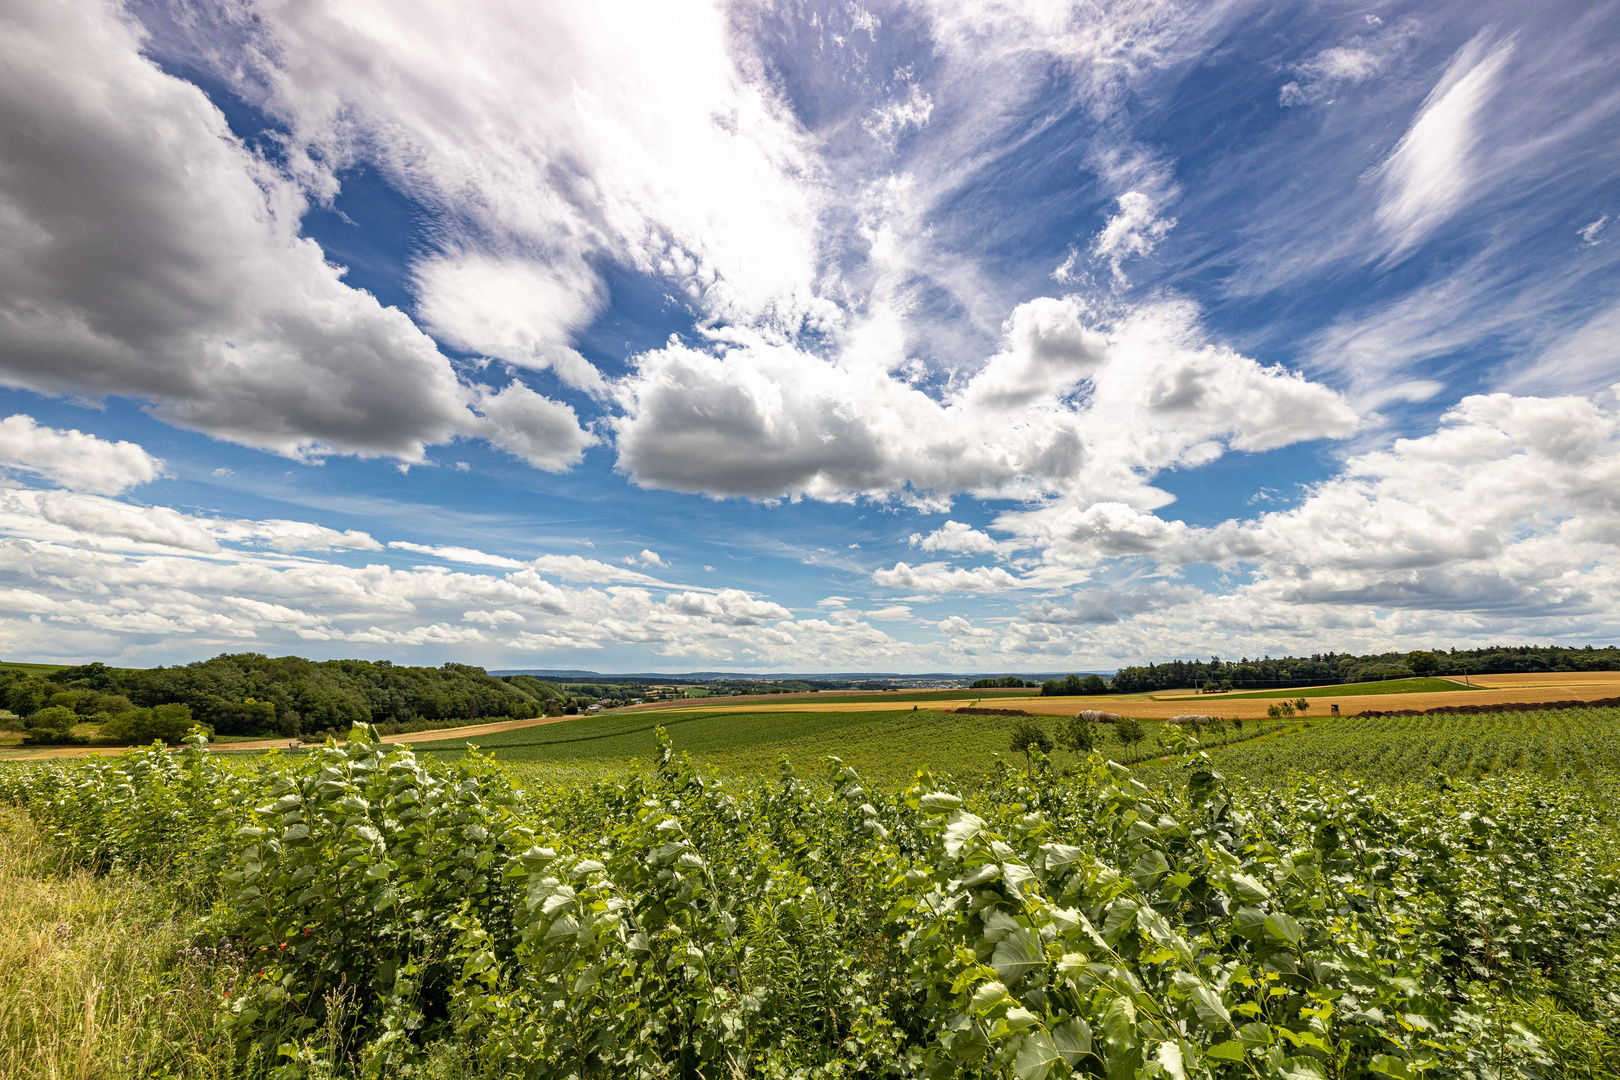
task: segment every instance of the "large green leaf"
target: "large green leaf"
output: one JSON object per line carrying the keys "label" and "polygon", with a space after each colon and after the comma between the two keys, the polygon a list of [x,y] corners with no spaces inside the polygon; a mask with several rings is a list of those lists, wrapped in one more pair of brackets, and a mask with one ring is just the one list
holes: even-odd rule
{"label": "large green leaf", "polygon": [[1027,1033],[1014,1061],[1014,1073],[1018,1080],[1044,1080],[1050,1070],[1061,1059],[1058,1050],[1051,1036],[1046,1031],[1038,1030]]}
{"label": "large green leaf", "polygon": [[1029,971],[1044,963],[1045,955],[1038,934],[1032,929],[1020,927],[1004,936],[997,944],[991,956],[990,964],[1004,983],[1012,986]]}

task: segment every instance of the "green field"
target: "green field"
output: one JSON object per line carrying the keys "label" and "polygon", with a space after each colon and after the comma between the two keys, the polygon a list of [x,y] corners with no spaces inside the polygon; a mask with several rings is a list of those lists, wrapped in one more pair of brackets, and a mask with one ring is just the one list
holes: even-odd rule
{"label": "green field", "polygon": [[1260,691],[1214,695],[1209,697],[1214,700],[1245,699],[1282,699],[1393,694],[1451,692],[1482,688],[1465,685],[1461,682],[1438,678],[1409,678],[1396,680],[1312,687],[1287,690]]}
{"label": "green field", "polygon": [[[801,767],[815,769],[829,755],[836,755],[865,774],[902,781],[924,767],[939,774],[973,775],[992,768],[998,757],[1018,757],[1008,750],[1015,717],[962,715],[926,710],[838,712],[751,712],[743,708],[709,713],[621,713],[514,730],[481,737],[413,743],[416,753],[455,757],[471,744],[506,765],[544,767],[539,772],[597,776],[628,768],[632,761],[649,762],[655,753],[655,728],[664,727],[676,751],[689,753],[697,767],[725,776],[774,775],[783,755]],[[1161,725],[1144,721],[1148,737],[1134,748],[1126,748],[1109,725],[1099,725],[1103,753],[1128,763],[1160,754],[1156,734]],[[1260,733],[1262,722],[1249,720],[1241,733],[1230,728],[1212,742]],[[1077,764],[1082,756],[1059,748],[1052,756],[1059,768]],[[1056,718],[1040,718],[1036,721],[1055,738],[1060,728]],[[1279,730],[1283,725],[1267,720],[1264,730]]]}
{"label": "green field", "polygon": [[[844,692],[789,693],[762,695],[752,695],[752,701],[735,702],[727,695],[705,696],[716,705],[737,708],[746,708],[748,704],[766,700],[773,703],[820,702],[860,703],[889,702],[900,704],[924,703],[936,701],[955,701],[1004,697],[1027,697],[1039,691],[1009,688],[972,690],[964,688],[941,690],[911,690]],[[678,710],[684,706],[679,700],[634,707],[632,711],[640,712],[671,709]]]}
{"label": "green field", "polygon": [[45,676],[61,669],[67,665],[14,662],[8,662],[0,661],[0,670],[13,671],[28,675]]}
{"label": "green field", "polygon": [[[836,713],[752,712],[740,709],[717,713],[615,714],[476,737],[412,744],[417,753],[443,759],[458,757],[470,745],[532,780],[601,778],[654,760],[656,727],[664,727],[676,751],[688,753],[696,766],[715,775],[765,777],[775,775],[784,756],[801,769],[813,770],[834,754],[865,775],[902,782],[921,770],[967,778],[984,775],[1000,759],[1022,762],[1009,748],[1015,717],[969,716],[923,710]],[[1620,769],[1620,710],[1605,708],[1516,713],[1395,718],[1319,717],[1245,722],[1244,727],[1199,732],[1201,741],[1221,771],[1250,783],[1272,783],[1294,774],[1327,774],[1393,784],[1435,776],[1472,777],[1509,772],[1586,775]],[[1115,761],[1147,765],[1146,779],[1156,776],[1153,761],[1166,755],[1159,738],[1166,725],[1144,720],[1145,740],[1131,748],[1121,742],[1110,725],[1098,725],[1102,753]],[[1076,768],[1084,756],[1059,748],[1050,755],[1055,768]],[[1055,738],[1061,729],[1056,718],[1038,718],[1036,722]]]}
{"label": "green field", "polygon": [[1467,779],[1505,773],[1584,777],[1620,771],[1620,708],[1590,708],[1518,713],[1381,718],[1344,717],[1295,726],[1286,735],[1218,749],[1211,754],[1219,768],[1250,783],[1272,783],[1293,774],[1348,776],[1369,781],[1393,783],[1441,777]]}
{"label": "green field", "polygon": [[[1620,1076],[1620,832],[1615,823],[1618,709],[1402,719],[1293,719],[1206,752],[1157,745],[1187,728],[1152,725],[1136,771],[1062,752],[1048,769],[1006,751],[1011,717],[963,717],[921,710],[808,714],[664,714],[675,752],[667,760],[645,714],[598,716],[488,737],[497,761],[466,755],[459,739],[430,748],[373,744],[366,733],[295,756],[132,750],[122,759],[0,766],[0,896],[11,918],[0,948],[0,1076],[66,1078],[550,1080],[592,1076],[698,1077],[1149,1078],[1200,1080],[1539,1080]],[[858,767],[836,771],[819,758],[831,750]],[[786,751],[798,770],[783,776],[774,758]]]}

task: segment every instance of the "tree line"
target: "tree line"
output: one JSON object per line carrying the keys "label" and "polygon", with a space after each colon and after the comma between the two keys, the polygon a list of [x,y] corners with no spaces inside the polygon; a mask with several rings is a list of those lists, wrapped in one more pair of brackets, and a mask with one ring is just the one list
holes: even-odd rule
{"label": "tree line", "polygon": [[142,743],[154,737],[176,742],[192,724],[201,724],[215,734],[295,737],[347,731],[355,723],[398,725],[505,718],[523,719],[578,711],[595,700],[528,676],[492,677],[481,667],[452,663],[436,668],[357,660],[313,661],[293,656],[273,658],[257,653],[227,654],[190,664],[146,669],[111,668],[99,662],[63,668],[44,676],[10,670],[0,671],[0,701],[25,724],[31,742],[72,742],[71,728],[80,723],[99,723],[101,736]]}
{"label": "tree line", "polygon": [[[1352,683],[1439,675],[1494,674],[1620,670],[1620,647],[1526,646],[1494,646],[1465,650],[1425,650],[1359,655],[1329,651],[1308,656],[1226,660],[1214,655],[1208,660],[1176,660],[1122,668],[1108,681],[1097,675],[1071,675],[1041,684],[1042,696],[1084,696],[1111,692],[1134,693],[1190,688],[1219,692],[1243,689]],[[970,688],[1035,687],[1018,676],[980,678]]]}

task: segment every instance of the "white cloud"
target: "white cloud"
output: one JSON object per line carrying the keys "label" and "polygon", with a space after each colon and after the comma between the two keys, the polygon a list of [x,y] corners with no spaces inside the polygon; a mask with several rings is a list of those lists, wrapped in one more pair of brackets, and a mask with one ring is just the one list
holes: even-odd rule
{"label": "white cloud", "polygon": [[111,442],[75,429],[63,430],[41,426],[30,416],[17,414],[0,421],[0,468],[34,475],[65,488],[101,495],[113,495],[156,479],[162,474],[164,463],[136,444],[126,441]]}
{"label": "white cloud", "polygon": [[280,552],[349,550],[372,551],[382,550],[382,545],[365,532],[356,530],[337,530],[306,522],[278,519],[258,521],[207,519],[203,525],[212,536],[235,543],[261,544]]}
{"label": "white cloud", "polygon": [[390,182],[441,213],[440,253],[427,256],[417,278],[425,316],[457,340],[515,363],[556,366],[565,378],[588,387],[595,377],[575,359],[557,360],[569,334],[601,303],[604,286],[590,264],[604,257],[666,279],[689,300],[718,319],[795,324],[814,309],[815,235],[820,205],[818,163],[807,138],[763,74],[728,52],[728,15],[709,3],[509,5],[468,14],[423,0],[353,6],[252,0],[213,24],[197,20],[189,30],[201,40],[174,46],[211,57],[218,73],[291,127],[292,145],[321,163],[315,180],[333,183],[324,170],[363,158],[383,170]]}
{"label": "white cloud", "polygon": [[1383,71],[1387,57],[1371,49],[1356,44],[1325,49],[1292,68],[1298,78],[1284,85],[1279,94],[1279,103],[1285,106],[1309,104],[1327,100],[1340,88],[1365,81]]}
{"label": "white cloud", "polygon": [[488,421],[476,429],[493,444],[524,460],[535,468],[556,472],[570,468],[581,460],[585,449],[596,441],[595,436],[581,427],[573,407],[538,394],[518,381],[514,381],[497,393],[480,387],[478,407]]}
{"label": "white cloud", "polygon": [[873,110],[862,122],[863,129],[880,143],[892,149],[896,141],[908,131],[920,129],[928,123],[933,110],[932,98],[914,82],[906,78],[902,83],[906,90],[906,95],[903,99]]}
{"label": "white cloud", "polygon": [[1004,325],[1005,346],[975,375],[960,397],[966,403],[988,409],[1019,409],[1035,401],[1062,395],[1093,374],[1108,358],[1109,339],[1095,327],[1085,304],[1076,297],[1056,298],[1041,297],[1017,307]]}
{"label": "white cloud", "polygon": [[666,595],[664,602],[666,607],[682,614],[707,618],[731,626],[755,626],[767,622],[791,619],[791,612],[777,603],[757,599],[744,592],[732,588],[713,593],[688,591]]}
{"label": "white cloud", "polygon": [[1129,256],[1148,256],[1176,224],[1176,219],[1158,216],[1154,197],[1140,191],[1128,191],[1118,197],[1118,211],[1092,241],[1092,252],[1109,262],[1116,279],[1123,279],[1122,264]]}
{"label": "white cloud", "polygon": [[664,582],[645,574],[600,561],[572,555],[543,555],[528,563],[537,572],[567,581],[601,583],[613,583],[655,586],[665,586]]}
{"label": "white cloud", "polygon": [[531,368],[554,367],[560,377],[575,388],[598,394],[604,392],[600,372],[568,344],[575,333],[589,324],[605,302],[605,290],[586,266],[571,266],[567,273],[532,260],[475,253],[454,253],[421,260],[413,269],[413,285],[421,299],[417,312],[426,328],[455,347]]}
{"label": "white cloud", "polygon": [[909,541],[912,546],[919,546],[925,551],[944,551],[963,554],[986,554],[998,551],[1000,547],[994,539],[987,534],[964,523],[949,520],[926,536],[917,532],[911,535]]}
{"label": "white cloud", "polygon": [[623,560],[626,565],[637,565],[645,567],[668,567],[667,563],[658,553],[648,549],[643,549],[639,554],[627,556]]}
{"label": "white cloud", "polygon": [[1487,37],[1484,31],[1459,53],[1422,106],[1415,120],[1380,171],[1382,196],[1375,217],[1387,240],[1391,255],[1398,255],[1416,245],[1462,206],[1473,187],[1476,165],[1474,159],[1482,111],[1496,91],[1496,83],[1515,47],[1511,39],[1487,49]]}
{"label": "white cloud", "polygon": [[518,569],[530,565],[523,561],[464,547],[444,545],[426,545],[404,541],[389,541],[388,548],[413,552],[463,564],[512,569]]}
{"label": "white cloud", "polygon": [[[300,189],[234,138],[222,114],[197,87],[165,73],[144,56],[135,25],[110,3],[58,4],[20,0],[0,26],[0,110],[9,120],[0,136],[0,156],[10,163],[0,183],[0,382],[49,393],[122,394],[153,401],[156,415],[171,423],[286,455],[308,457],[335,452],[423,460],[426,446],[485,431],[542,463],[577,456],[580,433],[553,422],[542,435],[528,422],[483,422],[468,409],[477,396],[405,314],[346,284],[315,242],[298,236],[306,199]],[[541,452],[541,438],[562,439],[562,451]]]}
{"label": "white cloud", "polygon": [[938,624],[939,630],[955,643],[964,640],[985,640],[995,637],[994,631],[974,626],[970,621],[960,616],[949,616]]}
{"label": "white cloud", "polygon": [[957,591],[968,592],[993,592],[1020,588],[1023,584],[1005,569],[998,567],[955,568],[941,562],[924,563],[914,567],[903,561],[890,568],[873,571],[872,578],[875,583],[885,588],[936,593]]}
{"label": "white cloud", "polygon": [[1601,242],[1600,235],[1609,222],[1609,215],[1605,214],[1578,230],[1578,235],[1580,235],[1585,246],[1593,246]]}
{"label": "white cloud", "polygon": [[491,630],[498,630],[502,625],[519,624],[525,622],[526,618],[522,613],[505,609],[500,609],[495,611],[479,610],[471,610],[463,612],[463,620],[487,625]]}
{"label": "white cloud", "polygon": [[834,499],[896,497],[938,506],[959,492],[1021,496],[1082,490],[1132,499],[1146,497],[1142,478],[1167,467],[1211,461],[1227,449],[1269,449],[1305,439],[1345,437],[1356,429],[1357,417],[1333,390],[1204,341],[1196,307],[1165,301],[1122,310],[1105,322],[1074,301],[1043,298],[1018,307],[1005,325],[1006,348],[944,403],[871,363],[836,362],[792,347],[753,339],[712,353],[675,343],[636,358],[636,371],[616,388],[625,415],[615,420],[620,465],[638,484],[704,494]]}

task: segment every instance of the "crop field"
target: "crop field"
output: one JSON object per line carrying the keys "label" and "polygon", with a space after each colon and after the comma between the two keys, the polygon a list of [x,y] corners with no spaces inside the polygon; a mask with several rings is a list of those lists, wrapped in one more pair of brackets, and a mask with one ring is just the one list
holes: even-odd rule
{"label": "crop field", "polygon": [[[1010,736],[1016,717],[960,715],[909,709],[900,711],[810,712],[737,710],[718,713],[610,714],[539,728],[520,728],[488,736],[415,743],[417,753],[445,757],[460,756],[470,744],[497,761],[534,776],[603,776],[652,759],[657,749],[655,729],[662,727],[678,752],[689,753],[697,766],[715,774],[733,776],[772,776],[784,755],[797,762],[819,762],[831,753],[868,774],[902,781],[924,768],[943,774],[978,775],[993,768],[998,758],[1011,757]],[[1156,737],[1157,725],[1149,724],[1143,742],[1127,748],[1109,725],[1098,725],[1101,751],[1117,761],[1133,762],[1163,753]],[[1230,728],[1218,736],[1205,734],[1214,743],[1282,729],[1283,724],[1250,722],[1242,733]],[[1073,766],[1084,757],[1059,748],[1051,755],[1058,768]],[[1058,728],[1048,720],[1046,726],[1055,737]]]}
{"label": "crop field", "polygon": [[1097,755],[1061,749],[1032,760],[1009,749],[1016,718],[895,709],[622,712],[398,745],[358,728],[349,742],[293,755],[132,750],[115,759],[0,764],[0,891],[11,920],[0,954],[0,1074],[7,1077],[434,1078],[849,1076],[1349,1080],[1617,1077],[1620,1064],[1620,710],[1607,708],[1403,718],[1307,717],[1215,729],[1151,723],[1133,747],[1104,723]]}
{"label": "crop field", "polygon": [[1322,686],[1291,689],[1226,693],[1218,695],[1199,695],[1204,700],[1223,700],[1336,697],[1396,694],[1434,693],[1449,693],[1470,688],[1461,681],[1447,678],[1412,678],[1344,685]]}
{"label": "crop field", "polygon": [[1520,772],[1542,776],[1579,778],[1620,773],[1620,708],[1539,711],[1519,713],[1380,718],[1341,718],[1288,729],[1288,734],[1214,749],[1210,754],[1219,769],[1252,783],[1268,783],[1295,773],[1348,777],[1380,783],[1438,779],[1476,779],[1487,775]]}
{"label": "crop field", "polygon": [[[384,745],[359,728],[347,744],[258,757],[144,749],[110,760],[0,765],[0,892],[12,921],[0,968],[0,1074],[25,1080],[48,1077],[739,1077],[1266,1078],[1272,1080],[1614,1077],[1620,1062],[1620,841],[1614,710],[1280,723],[1260,736],[1200,751],[1181,726],[1152,727],[1140,773],[1097,756],[1028,760],[1005,752],[1011,718],[947,716],[906,712],[673,714],[664,740],[635,713],[497,733],[511,766],[450,747]],[[922,759],[980,767],[902,777]],[[850,764],[858,754],[892,770],[869,775]],[[814,761],[829,748],[847,752],[844,764]],[[801,774],[774,761],[788,748]]]}

